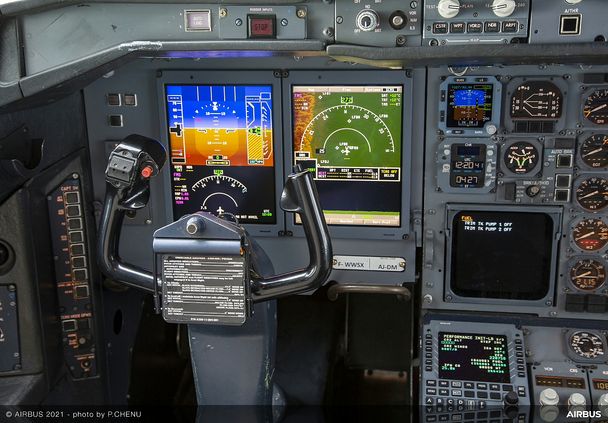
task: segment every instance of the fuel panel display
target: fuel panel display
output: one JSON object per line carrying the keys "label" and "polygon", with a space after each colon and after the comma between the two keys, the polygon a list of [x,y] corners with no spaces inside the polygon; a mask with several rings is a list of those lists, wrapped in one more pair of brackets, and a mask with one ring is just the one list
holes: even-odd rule
{"label": "fuel panel display", "polygon": [[231,213],[242,223],[256,223],[271,224],[276,223],[272,109],[273,111],[272,86],[236,85],[165,85],[170,148],[174,219],[201,210],[218,214]]}
{"label": "fuel panel display", "polygon": [[551,277],[554,225],[554,221],[548,214],[535,212],[482,211],[469,210],[456,213],[453,218],[450,272],[450,287],[455,294],[464,297],[521,300],[539,300],[546,296],[551,284]]}
{"label": "fuel panel display", "polygon": [[447,120],[446,125],[449,128],[481,128],[488,122],[492,121],[493,84],[489,83],[484,83],[474,84],[465,83],[461,84],[448,84]]}
{"label": "fuel panel display", "polygon": [[510,378],[508,344],[507,337],[503,335],[498,335],[463,333],[439,332],[439,377],[442,379],[467,380],[485,382],[510,383]]}
{"label": "fuel panel display", "polygon": [[326,220],[329,225],[340,225],[394,227],[400,226],[401,204],[401,150],[403,99],[403,86],[338,86],[292,86],[292,93],[294,162],[313,172]]}

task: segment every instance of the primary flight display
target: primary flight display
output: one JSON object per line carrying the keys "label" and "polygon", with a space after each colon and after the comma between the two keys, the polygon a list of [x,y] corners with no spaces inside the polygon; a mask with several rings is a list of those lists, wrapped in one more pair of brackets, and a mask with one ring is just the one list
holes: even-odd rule
{"label": "primary flight display", "polygon": [[171,176],[174,219],[200,210],[220,214],[232,214],[242,223],[257,223],[272,224],[276,222],[273,134],[273,113],[272,86],[262,85],[165,85],[171,164]]}

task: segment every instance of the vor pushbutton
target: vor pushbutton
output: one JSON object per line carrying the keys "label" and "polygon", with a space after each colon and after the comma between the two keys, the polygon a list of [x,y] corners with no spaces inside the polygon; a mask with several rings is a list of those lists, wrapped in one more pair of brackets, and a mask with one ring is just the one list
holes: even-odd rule
{"label": "vor pushbutton", "polygon": [[437,7],[439,15],[447,19],[453,18],[457,16],[460,10],[460,4],[459,0],[440,0]]}
{"label": "vor pushbutton", "polygon": [[379,18],[377,13],[373,10],[369,9],[365,9],[358,14],[356,18],[356,26],[362,31],[366,31],[366,32],[375,30],[379,23]]}

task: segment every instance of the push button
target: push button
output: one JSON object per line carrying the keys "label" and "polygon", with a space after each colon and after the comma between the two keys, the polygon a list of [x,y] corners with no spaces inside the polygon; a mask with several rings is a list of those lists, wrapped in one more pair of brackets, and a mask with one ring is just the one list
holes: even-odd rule
{"label": "push button", "polygon": [[434,22],[432,28],[432,32],[435,34],[447,34],[448,32],[448,24],[444,22]]}
{"label": "push button", "polygon": [[484,31],[487,33],[495,33],[500,32],[500,23],[496,21],[489,21],[484,23]]}
{"label": "push button", "polygon": [[459,33],[464,33],[465,31],[465,23],[463,22],[452,22],[454,23],[450,23],[450,32],[454,34]]}
{"label": "push button", "polygon": [[519,28],[519,25],[517,21],[506,21],[502,23],[502,32],[511,33],[517,32]]}
{"label": "push button", "polygon": [[483,26],[481,22],[469,22],[467,25],[467,32],[470,33],[481,33],[483,30]]}

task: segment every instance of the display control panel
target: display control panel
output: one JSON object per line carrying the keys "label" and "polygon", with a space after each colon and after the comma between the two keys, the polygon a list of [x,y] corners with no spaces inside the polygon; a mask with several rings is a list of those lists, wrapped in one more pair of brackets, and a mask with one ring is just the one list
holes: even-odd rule
{"label": "display control panel", "polygon": [[463,412],[486,412],[490,409],[498,413],[498,417],[502,416],[502,408],[525,406],[530,404],[527,374],[524,355],[525,347],[522,332],[513,325],[505,324],[461,322],[437,320],[431,320],[423,326],[421,334],[421,399],[427,416],[446,413],[459,414]]}
{"label": "display control panel", "polygon": [[520,42],[526,40],[528,35],[528,21],[530,1],[500,0],[489,1],[485,0],[426,0],[424,4],[424,43],[431,46],[444,45],[463,45],[477,43],[492,43],[499,44]]}

